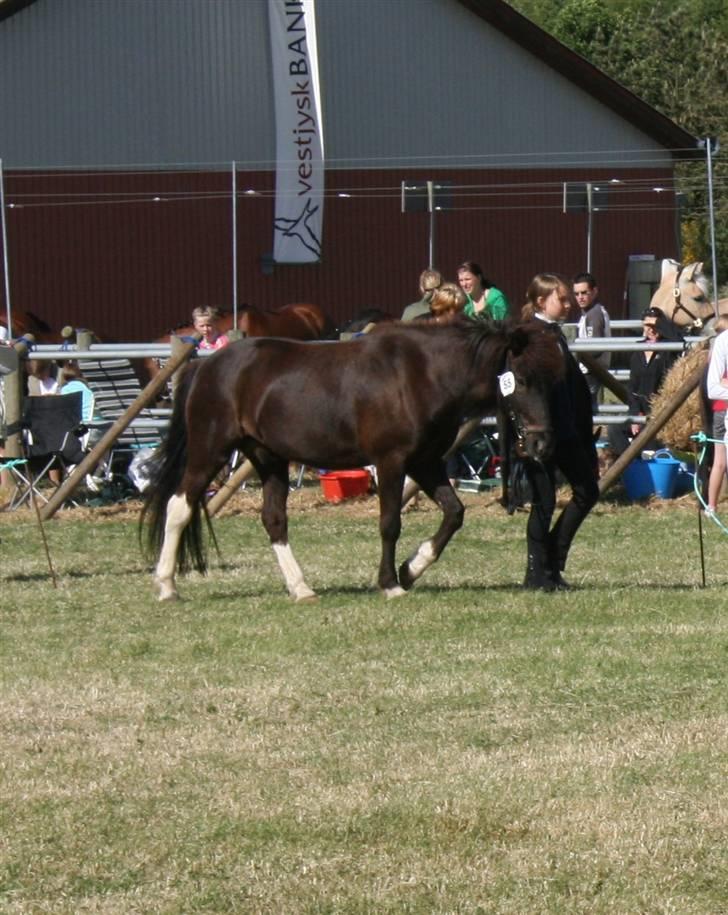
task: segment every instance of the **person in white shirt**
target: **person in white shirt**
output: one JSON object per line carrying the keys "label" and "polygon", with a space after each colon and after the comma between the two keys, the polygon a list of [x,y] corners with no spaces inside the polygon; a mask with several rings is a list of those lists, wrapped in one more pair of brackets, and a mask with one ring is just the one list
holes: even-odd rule
{"label": "person in white shirt", "polygon": [[706,379],[706,391],[710,402],[712,427],[708,432],[713,438],[713,459],[708,484],[706,515],[712,516],[715,512],[726,475],[726,445],[728,441],[728,433],[726,429],[726,406],[728,402],[728,316],[721,316],[716,323],[716,330],[720,331],[713,341]]}

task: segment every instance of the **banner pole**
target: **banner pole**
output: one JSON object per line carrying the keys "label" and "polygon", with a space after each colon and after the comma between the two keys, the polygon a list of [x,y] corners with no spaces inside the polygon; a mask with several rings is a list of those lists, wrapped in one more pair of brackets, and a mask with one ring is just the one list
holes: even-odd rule
{"label": "banner pole", "polygon": [[10,292],[9,267],[6,215],[3,162],[0,157],[0,205],[3,246],[3,262],[7,326],[8,340],[11,340],[13,336],[12,329],[11,304]]}
{"label": "banner pole", "polygon": [[237,206],[236,173],[236,163],[233,159],[232,164],[232,272],[233,310],[233,328],[237,330],[238,324],[238,267],[237,263],[238,259],[237,254]]}
{"label": "banner pole", "polygon": [[713,186],[712,141],[709,136],[705,140],[708,187],[709,221],[712,268],[713,300],[715,317],[718,318],[718,293],[716,245],[715,234],[715,224],[714,203]]}

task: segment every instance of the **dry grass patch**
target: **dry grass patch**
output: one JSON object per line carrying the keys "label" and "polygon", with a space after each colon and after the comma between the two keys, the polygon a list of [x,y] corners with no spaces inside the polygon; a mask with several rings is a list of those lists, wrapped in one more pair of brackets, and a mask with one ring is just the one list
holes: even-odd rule
{"label": "dry grass patch", "polygon": [[[172,606],[155,603],[148,569],[138,554],[134,512],[63,513],[47,526],[61,587],[51,589],[32,518],[0,516],[4,552],[0,655],[0,911],[12,913],[366,913],[721,913],[728,897],[726,671],[728,628],[724,611],[724,540],[706,530],[709,588],[699,589],[694,508],[687,502],[632,507],[604,502],[580,531],[569,575],[580,588],[557,597],[522,593],[524,515],[509,518],[486,497],[469,496],[466,524],[443,559],[403,601],[385,602],[372,587],[379,550],[374,499],[332,507],[310,490],[292,494],[291,540],[320,601],[306,607],[290,604],[257,517],[259,492],[238,496],[216,524],[224,559],[213,563],[209,577],[190,576],[180,584],[185,600]],[[437,514],[425,505],[405,515],[402,555],[433,529]]]}

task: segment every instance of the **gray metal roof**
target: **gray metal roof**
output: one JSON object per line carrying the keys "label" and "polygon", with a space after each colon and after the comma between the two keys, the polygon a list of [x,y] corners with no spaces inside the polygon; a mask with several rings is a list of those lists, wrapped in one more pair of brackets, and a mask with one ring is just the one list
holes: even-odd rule
{"label": "gray metal roof", "polygon": [[[673,153],[697,150],[698,141],[499,0],[317,0],[317,22],[327,169],[520,166],[615,163],[642,165],[670,163]],[[0,156],[7,168],[228,163],[233,159],[252,168],[271,169],[275,156],[267,0],[0,0]]]}

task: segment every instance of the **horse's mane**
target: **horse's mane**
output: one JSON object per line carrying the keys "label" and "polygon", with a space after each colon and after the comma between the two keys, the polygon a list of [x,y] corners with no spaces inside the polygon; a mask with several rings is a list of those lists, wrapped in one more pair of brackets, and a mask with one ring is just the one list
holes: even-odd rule
{"label": "horse's mane", "polygon": [[515,354],[520,357],[519,368],[528,379],[543,372],[555,377],[560,377],[564,372],[564,362],[560,348],[554,345],[555,340],[552,334],[545,329],[542,321],[536,320],[532,320],[515,325],[515,331],[523,336],[525,342],[514,341],[515,345],[523,347],[522,351]]}
{"label": "horse's mane", "polygon": [[554,337],[545,330],[543,322],[534,320],[518,323],[509,318],[503,321],[474,321],[469,318],[459,316],[449,322],[440,324],[433,321],[389,322],[378,325],[373,332],[378,336],[403,330],[449,341],[451,345],[464,344],[473,357],[481,347],[495,340],[504,353],[508,347],[519,360],[519,370],[527,379],[544,373],[555,378],[563,374],[563,361],[558,347],[554,346]]}
{"label": "horse's mane", "polygon": [[708,276],[701,270],[695,274],[694,281],[696,284],[707,297],[710,293],[710,289],[711,285]]}

